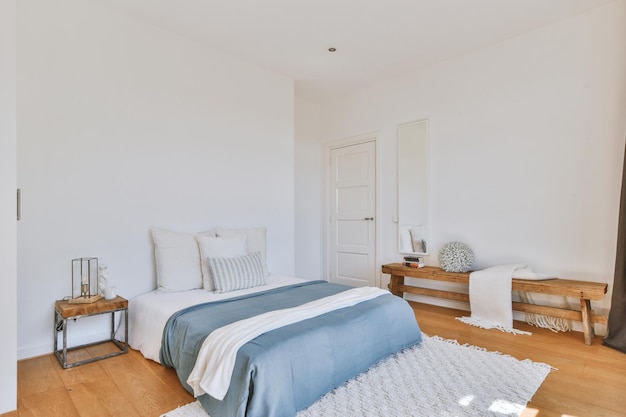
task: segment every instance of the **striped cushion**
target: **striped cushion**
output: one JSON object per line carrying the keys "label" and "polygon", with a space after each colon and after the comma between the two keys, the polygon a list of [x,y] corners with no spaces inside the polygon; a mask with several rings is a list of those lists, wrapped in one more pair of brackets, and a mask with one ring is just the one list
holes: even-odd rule
{"label": "striped cushion", "polygon": [[220,293],[249,288],[262,285],[265,285],[263,266],[260,252],[254,252],[240,257],[224,258],[216,258],[208,257],[207,262],[213,281],[216,293]]}

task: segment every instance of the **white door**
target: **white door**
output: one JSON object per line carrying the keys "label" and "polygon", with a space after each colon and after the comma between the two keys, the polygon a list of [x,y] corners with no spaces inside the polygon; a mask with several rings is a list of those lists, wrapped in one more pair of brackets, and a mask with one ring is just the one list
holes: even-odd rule
{"label": "white door", "polygon": [[329,282],[355,286],[376,286],[375,249],[376,244],[375,229],[375,212],[376,200],[375,179],[376,171],[375,142],[371,141],[330,150],[329,197],[330,221],[328,237]]}

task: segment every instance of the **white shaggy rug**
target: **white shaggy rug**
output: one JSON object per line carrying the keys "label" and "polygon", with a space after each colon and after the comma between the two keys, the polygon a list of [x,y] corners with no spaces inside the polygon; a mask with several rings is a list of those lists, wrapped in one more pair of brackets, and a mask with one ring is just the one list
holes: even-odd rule
{"label": "white shaggy rug", "polygon": [[[324,396],[308,408],[298,413],[298,417],[401,417],[424,416],[450,417],[473,416],[519,416],[552,368],[548,365],[527,360],[521,361],[506,355],[436,337],[424,336],[423,343],[392,356]],[[198,401],[164,414],[160,417],[209,417]]]}

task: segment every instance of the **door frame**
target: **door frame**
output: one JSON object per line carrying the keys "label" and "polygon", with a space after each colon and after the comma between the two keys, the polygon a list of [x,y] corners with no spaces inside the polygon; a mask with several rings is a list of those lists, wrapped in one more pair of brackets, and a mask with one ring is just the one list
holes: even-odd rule
{"label": "door frame", "polygon": [[370,142],[374,142],[375,158],[375,199],[374,228],[375,232],[374,257],[376,271],[375,272],[375,286],[381,287],[381,277],[379,257],[381,252],[381,241],[380,237],[381,229],[381,223],[378,218],[381,212],[380,185],[380,144],[378,131],[355,136],[336,140],[331,140],[323,142],[324,148],[323,156],[324,176],[324,189],[323,196],[324,200],[322,236],[323,246],[322,256],[324,279],[328,281],[330,278],[330,265],[329,261],[330,257],[330,230],[331,212],[330,203],[331,151],[340,148]]}

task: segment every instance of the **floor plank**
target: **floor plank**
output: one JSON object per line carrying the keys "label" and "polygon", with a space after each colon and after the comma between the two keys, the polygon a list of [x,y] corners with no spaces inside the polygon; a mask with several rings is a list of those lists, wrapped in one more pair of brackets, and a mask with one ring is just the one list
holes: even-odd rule
{"label": "floor plank", "polygon": [[51,354],[45,356],[37,357],[24,361],[18,361],[18,393],[25,397],[27,397],[64,387],[63,381],[55,370],[57,365],[61,368],[55,356]]}
{"label": "floor plank", "polygon": [[[160,415],[162,410],[168,411],[193,399],[187,394],[183,400],[180,395],[180,390],[171,387],[168,383],[151,372],[146,365],[146,361],[138,352],[132,351],[133,355],[124,355],[100,362],[105,368],[126,400],[131,403],[140,416],[150,417]],[[180,385],[177,379],[175,385]]]}
{"label": "floor plank", "polygon": [[111,416],[140,417],[141,415],[136,411],[133,403],[126,398],[112,379],[106,379],[95,382],[80,384],[73,387],[70,394],[72,400],[79,410],[81,415],[106,416]]}
{"label": "floor plank", "polygon": [[[26,396],[20,399],[24,408],[28,410],[34,417],[79,417],[86,414],[81,414],[72,400],[67,389],[63,387],[58,387],[34,395]],[[21,415],[23,411],[18,409]]]}

